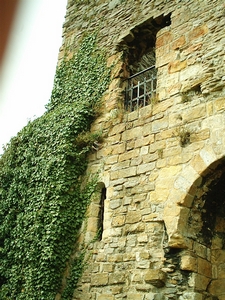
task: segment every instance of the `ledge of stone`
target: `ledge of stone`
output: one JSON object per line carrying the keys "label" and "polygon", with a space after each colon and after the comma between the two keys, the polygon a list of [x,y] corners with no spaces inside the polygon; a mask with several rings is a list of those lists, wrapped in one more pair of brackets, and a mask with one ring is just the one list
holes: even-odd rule
{"label": "ledge of stone", "polygon": [[153,270],[150,270],[146,273],[144,278],[146,283],[149,283],[159,288],[164,286],[166,281],[167,276],[166,273],[161,270],[157,270],[151,269]]}

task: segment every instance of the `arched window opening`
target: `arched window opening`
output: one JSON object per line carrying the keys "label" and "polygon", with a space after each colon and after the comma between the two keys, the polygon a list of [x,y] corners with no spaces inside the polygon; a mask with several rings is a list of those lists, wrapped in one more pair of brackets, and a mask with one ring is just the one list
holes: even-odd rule
{"label": "arched window opening", "polygon": [[161,15],[155,18],[151,18],[138,25],[131,29],[127,35],[120,41],[119,50],[122,49],[126,53],[128,68],[130,75],[128,79],[125,95],[125,110],[132,111],[149,104],[155,101],[156,96],[157,74],[155,52],[156,36],[159,30],[171,24],[171,13],[165,15]]}
{"label": "arched window opening", "polygon": [[101,188],[100,201],[99,205],[98,222],[98,226],[99,240],[102,240],[103,231],[104,227],[103,229],[104,219],[104,210],[106,195],[106,188],[105,186]]}

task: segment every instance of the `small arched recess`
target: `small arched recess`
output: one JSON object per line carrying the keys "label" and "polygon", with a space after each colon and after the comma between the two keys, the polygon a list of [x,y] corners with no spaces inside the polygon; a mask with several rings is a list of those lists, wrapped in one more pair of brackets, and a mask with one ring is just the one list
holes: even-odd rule
{"label": "small arched recess", "polygon": [[97,186],[96,191],[92,199],[88,209],[87,216],[87,222],[86,235],[85,233],[86,238],[86,242],[89,242],[95,239],[96,240],[101,240],[104,228],[104,220],[105,206],[105,202],[107,190],[104,183],[103,182],[99,182]]}

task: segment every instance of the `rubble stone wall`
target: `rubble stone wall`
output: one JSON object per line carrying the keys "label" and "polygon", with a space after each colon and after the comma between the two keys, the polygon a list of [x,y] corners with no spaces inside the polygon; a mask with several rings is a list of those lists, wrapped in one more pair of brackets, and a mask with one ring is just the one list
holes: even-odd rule
{"label": "rubble stone wall", "polygon": [[[59,61],[67,51],[72,56],[83,34],[98,29],[98,38],[99,46],[105,49],[108,56],[108,65],[112,67],[111,83],[104,97],[103,113],[93,125],[92,131],[103,130],[104,141],[99,149],[90,155],[88,171],[92,173],[100,172],[100,182],[106,187],[106,198],[104,202],[104,219],[102,239],[88,245],[91,255],[88,265],[74,294],[74,299],[90,299],[103,300],[126,299],[144,300],[177,299],[184,300],[225,299],[225,251],[221,232],[225,232],[224,220],[225,214],[218,215],[219,207],[213,216],[217,218],[217,222],[212,229],[213,233],[210,239],[198,237],[208,233],[201,233],[205,219],[203,213],[211,209],[209,205],[211,198],[206,196],[209,185],[211,190],[219,188],[216,184],[210,186],[209,182],[220,181],[224,172],[225,132],[225,5],[223,0],[145,0],[79,1],[69,0],[64,28],[64,42],[59,55]],[[157,99],[147,106],[131,112],[123,110],[124,94],[126,79],[129,75],[129,65],[124,51],[130,51],[129,42],[141,29],[147,29],[152,20],[157,20],[170,13],[171,24],[157,31],[154,50],[156,58],[157,78]],[[99,191],[99,199],[95,197],[88,211],[86,233],[83,238],[87,244],[96,236],[100,195]],[[140,42],[135,49],[141,52],[144,46]],[[220,196],[224,197],[222,187]]]}

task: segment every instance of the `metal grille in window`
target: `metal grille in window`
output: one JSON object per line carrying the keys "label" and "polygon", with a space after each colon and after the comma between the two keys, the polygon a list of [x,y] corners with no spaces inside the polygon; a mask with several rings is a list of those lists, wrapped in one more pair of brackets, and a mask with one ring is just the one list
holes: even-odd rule
{"label": "metal grille in window", "polygon": [[125,104],[125,109],[129,111],[133,111],[139,108],[149,105],[154,98],[155,98],[156,92],[156,86],[157,74],[155,66],[152,66],[148,68],[129,77],[128,80],[128,85],[126,89]]}

